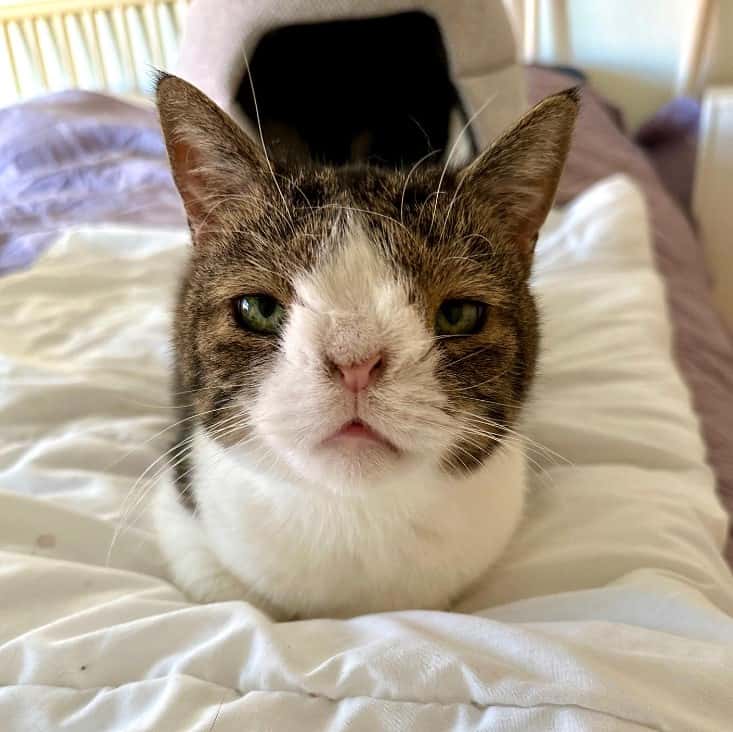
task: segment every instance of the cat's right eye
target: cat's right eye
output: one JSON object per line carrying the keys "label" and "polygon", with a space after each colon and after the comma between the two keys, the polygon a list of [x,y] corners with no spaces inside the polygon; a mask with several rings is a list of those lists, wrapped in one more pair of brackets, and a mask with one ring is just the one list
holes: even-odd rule
{"label": "cat's right eye", "polygon": [[482,328],[485,321],[487,307],[484,303],[468,300],[451,299],[443,302],[437,312],[435,323],[435,330],[438,335],[469,335],[477,332]]}
{"label": "cat's right eye", "polygon": [[234,319],[240,327],[255,333],[268,334],[275,334],[280,330],[285,320],[286,313],[282,304],[270,295],[262,294],[241,295],[233,300]]}

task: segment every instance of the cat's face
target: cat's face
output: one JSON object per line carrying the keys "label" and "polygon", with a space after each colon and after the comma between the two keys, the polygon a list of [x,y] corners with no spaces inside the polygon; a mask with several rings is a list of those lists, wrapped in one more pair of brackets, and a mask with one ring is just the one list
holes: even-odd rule
{"label": "cat's face", "polygon": [[470,167],[457,173],[426,165],[402,172],[364,168],[274,171],[255,144],[203,95],[177,78],[165,77],[158,87],[159,106],[174,173],[188,213],[194,240],[193,254],[182,288],[174,324],[179,386],[211,436],[232,450],[255,444],[264,464],[279,463],[309,482],[342,488],[367,484],[386,472],[423,463],[452,473],[475,470],[510,433],[533,376],[539,337],[536,310],[528,285],[534,239],[552,201],[577,109],[577,96],[569,92],[546,100]]}

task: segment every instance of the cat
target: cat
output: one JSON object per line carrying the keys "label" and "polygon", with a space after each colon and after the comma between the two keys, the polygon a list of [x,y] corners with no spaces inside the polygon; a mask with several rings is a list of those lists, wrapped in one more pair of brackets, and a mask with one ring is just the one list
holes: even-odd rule
{"label": "cat", "polygon": [[261,147],[199,90],[175,76],[162,75],[157,86],[157,104],[173,175],[188,217],[193,244],[174,315],[175,395],[182,422],[168,477],[157,490],[155,520],[162,550],[177,584],[195,601],[246,600],[274,619],[338,617],[401,609],[445,609],[490,568],[506,547],[522,518],[528,474],[523,441],[515,429],[535,373],[540,333],[538,314],[529,283],[535,241],[552,202],[569,146],[580,97],[576,89],[545,98],[474,161],[457,171],[424,163],[407,171],[365,166],[275,168]]}

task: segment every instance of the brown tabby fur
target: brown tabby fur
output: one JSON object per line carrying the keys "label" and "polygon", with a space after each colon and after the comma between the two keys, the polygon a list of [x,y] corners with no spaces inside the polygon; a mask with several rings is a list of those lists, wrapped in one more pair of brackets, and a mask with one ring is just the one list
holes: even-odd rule
{"label": "brown tabby fur", "polygon": [[[442,355],[437,375],[453,409],[471,413],[484,434],[487,418],[498,425],[492,437],[471,432],[445,462],[446,471],[472,470],[486,458],[515,422],[533,380],[540,338],[537,309],[528,283],[536,235],[551,205],[568,148],[580,99],[576,89],[545,99],[471,165],[458,172],[424,162],[405,172],[358,165],[344,168],[272,169],[261,151],[236,124],[195,88],[174,76],[163,76],[158,83],[158,105],[174,174],[187,210],[195,247],[181,287],[174,323],[177,398],[183,418],[198,414],[203,425],[213,430],[236,395],[252,396],[279,346],[277,338],[241,330],[232,317],[232,298],[245,293],[269,293],[287,306],[293,297],[293,277],[316,266],[338,239],[329,233],[344,226],[348,214],[357,218],[371,241],[409,284],[410,298],[423,313],[426,327],[432,331],[437,309],[446,298],[476,299],[489,305],[485,327],[475,335],[435,339],[433,347]],[[194,508],[191,467],[185,460],[178,465],[179,487],[185,503]],[[186,420],[179,440],[188,438],[193,420]]]}

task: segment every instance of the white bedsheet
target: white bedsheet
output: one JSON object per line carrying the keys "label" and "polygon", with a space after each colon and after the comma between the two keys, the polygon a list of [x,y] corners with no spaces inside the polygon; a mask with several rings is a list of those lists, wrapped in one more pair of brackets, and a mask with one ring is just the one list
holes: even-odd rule
{"label": "white bedsheet", "polygon": [[403,612],[340,621],[320,620],[276,625],[243,602],[195,606],[168,582],[144,508],[128,498],[128,521],[107,555],[128,494],[136,478],[169,446],[170,433],[156,434],[173,420],[166,401],[168,354],[166,331],[174,278],[185,254],[186,233],[98,229],[69,233],[32,271],[0,280],[0,724],[2,732],[45,730],[213,730],[571,730],[680,730],[721,732],[733,728],[733,581],[719,554],[726,528],[686,390],[671,361],[663,289],[652,265],[642,196],[628,180],[617,177],[595,187],[564,212],[553,213],[538,248],[536,283],[545,318],[543,369],[526,431],[565,459],[532,452],[542,469],[535,478],[527,520],[501,565],[461,605],[465,613]]}

